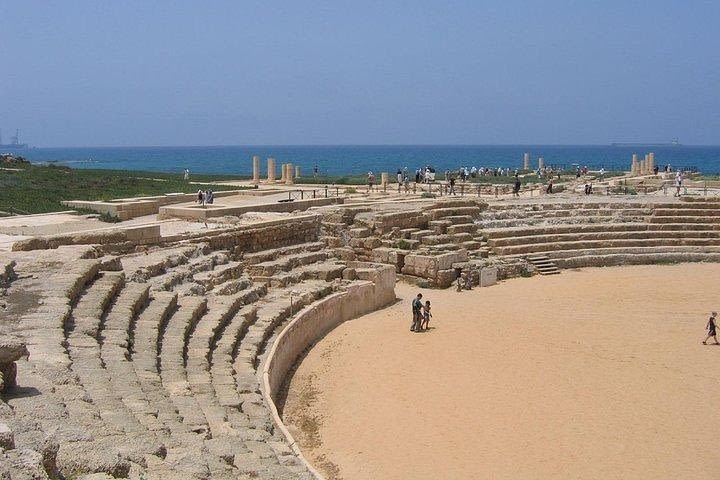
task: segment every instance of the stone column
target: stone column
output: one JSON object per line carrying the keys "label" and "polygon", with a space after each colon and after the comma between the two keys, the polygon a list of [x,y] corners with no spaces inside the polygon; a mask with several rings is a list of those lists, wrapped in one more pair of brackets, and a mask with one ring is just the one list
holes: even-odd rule
{"label": "stone column", "polygon": [[633,153],[632,158],[631,171],[631,175],[637,175],[639,174],[639,170],[638,155]]}
{"label": "stone column", "polygon": [[646,171],[646,160],[642,160],[638,163],[640,163],[640,167],[639,167],[641,176],[642,175],[644,175]]}
{"label": "stone column", "polygon": [[387,172],[382,172],[381,175],[381,184],[383,188],[384,192],[387,188],[387,186],[389,182],[389,177]]}
{"label": "stone column", "polygon": [[281,183],[285,183],[286,179],[287,169],[287,164],[281,164],[281,177],[280,181]]}
{"label": "stone column", "polygon": [[530,170],[530,153],[524,153],[523,162],[523,169],[526,170]]}
{"label": "stone column", "polygon": [[654,173],[655,162],[654,155],[653,151],[648,154],[648,170],[649,175]]}
{"label": "stone column", "polygon": [[252,157],[253,172],[253,176],[252,183],[256,185],[260,183],[260,156],[256,155]]}
{"label": "stone column", "polygon": [[545,165],[544,158],[542,157],[541,156],[538,160],[539,169],[543,169]]}
{"label": "stone column", "polygon": [[276,168],[275,164],[276,162],[274,157],[268,157],[267,162],[268,170],[267,179],[267,183],[274,183],[275,181]]}
{"label": "stone column", "polygon": [[294,174],[295,178],[300,178],[300,166],[295,166],[295,172]]}
{"label": "stone column", "polygon": [[293,185],[294,183],[293,179],[294,169],[292,164],[288,163],[287,165],[286,163],[286,171],[285,184],[288,185]]}

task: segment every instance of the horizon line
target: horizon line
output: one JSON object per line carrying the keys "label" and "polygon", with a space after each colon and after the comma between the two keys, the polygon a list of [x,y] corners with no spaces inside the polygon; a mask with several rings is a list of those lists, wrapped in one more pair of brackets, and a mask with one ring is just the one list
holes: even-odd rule
{"label": "horizon line", "polygon": [[616,148],[647,147],[720,147],[720,144],[685,144],[673,145],[668,143],[638,142],[613,142],[617,143],[627,143],[627,145],[600,144],[590,143],[585,144],[579,143],[519,143],[515,144],[505,143],[423,143],[412,144],[408,143],[384,143],[373,144],[369,143],[327,144],[229,144],[203,145],[87,145],[81,146],[77,145],[57,146],[29,146],[23,150],[44,149],[53,149],[112,148],[126,148],[130,149],[149,148],[233,148],[264,147],[612,147]]}

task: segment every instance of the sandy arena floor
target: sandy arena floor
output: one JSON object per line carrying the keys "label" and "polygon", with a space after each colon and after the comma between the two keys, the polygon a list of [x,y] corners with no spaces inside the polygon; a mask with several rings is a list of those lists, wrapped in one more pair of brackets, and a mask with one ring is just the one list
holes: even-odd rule
{"label": "sandy arena floor", "polygon": [[425,290],[424,295],[433,302],[432,330],[421,334],[410,333],[410,299],[419,289],[400,284],[396,290],[403,303],[341,325],[310,351],[290,383],[284,416],[305,455],[331,479],[697,479],[720,478],[720,456],[717,445],[720,435],[720,347],[700,345],[709,311],[720,308],[720,264],[688,264],[669,266],[646,266],[565,271],[559,276],[516,279],[488,288],[465,292]]}

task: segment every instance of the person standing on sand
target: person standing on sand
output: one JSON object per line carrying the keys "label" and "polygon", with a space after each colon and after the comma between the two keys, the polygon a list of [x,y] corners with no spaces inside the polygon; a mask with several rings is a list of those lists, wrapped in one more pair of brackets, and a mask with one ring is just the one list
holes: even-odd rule
{"label": "person standing on sand", "polygon": [[682,173],[679,169],[676,174],[675,182],[676,192],[673,197],[680,197],[681,195],[681,190],[683,178]]}
{"label": "person standing on sand", "polygon": [[431,311],[431,303],[428,299],[425,304],[423,311],[423,319],[420,326],[420,330],[427,330],[429,325],[429,320],[432,316]]}
{"label": "person standing on sand", "polygon": [[422,306],[422,294],[418,293],[416,298],[412,302],[412,306],[413,320],[410,331],[416,332],[420,330],[421,325],[422,313],[421,314]]}
{"label": "person standing on sand", "polygon": [[716,320],[717,312],[712,312],[707,324],[706,329],[708,333],[706,338],[702,343],[703,345],[707,345],[707,341],[712,337],[715,341],[715,344],[718,345],[719,343],[716,336]]}

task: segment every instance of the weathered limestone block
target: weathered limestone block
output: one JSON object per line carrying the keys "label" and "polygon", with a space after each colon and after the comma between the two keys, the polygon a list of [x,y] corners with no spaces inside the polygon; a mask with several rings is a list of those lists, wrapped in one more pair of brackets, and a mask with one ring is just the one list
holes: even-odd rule
{"label": "weathered limestone block", "polygon": [[402,271],[405,274],[419,276],[424,278],[433,279],[437,277],[439,271],[452,269],[452,263],[468,261],[467,250],[459,250],[457,251],[434,255],[409,254],[405,256]]}
{"label": "weathered limestone block", "polygon": [[0,339],[0,393],[13,388],[16,386],[17,366],[14,362],[29,355],[27,347],[18,338],[9,337]]}
{"label": "weathered limestone block", "polygon": [[498,267],[483,267],[480,271],[480,286],[483,287],[490,286],[496,284],[498,279]]}
{"label": "weathered limestone block", "polygon": [[438,272],[435,278],[434,286],[438,288],[446,288],[453,284],[453,283],[457,277],[457,272],[453,269],[446,269],[438,271]]}
{"label": "weathered limestone block", "polygon": [[12,431],[8,425],[0,421],[0,449],[10,450],[15,448],[15,444],[14,435]]}
{"label": "weathered limestone block", "polygon": [[348,235],[353,238],[364,238],[369,237],[372,233],[371,229],[370,229],[366,227],[358,227],[356,228],[352,228],[348,230]]}
{"label": "weathered limestone block", "polygon": [[41,454],[33,450],[21,448],[4,451],[0,451],[0,478],[4,479],[21,480],[40,480],[49,478],[46,473],[43,467]]}

